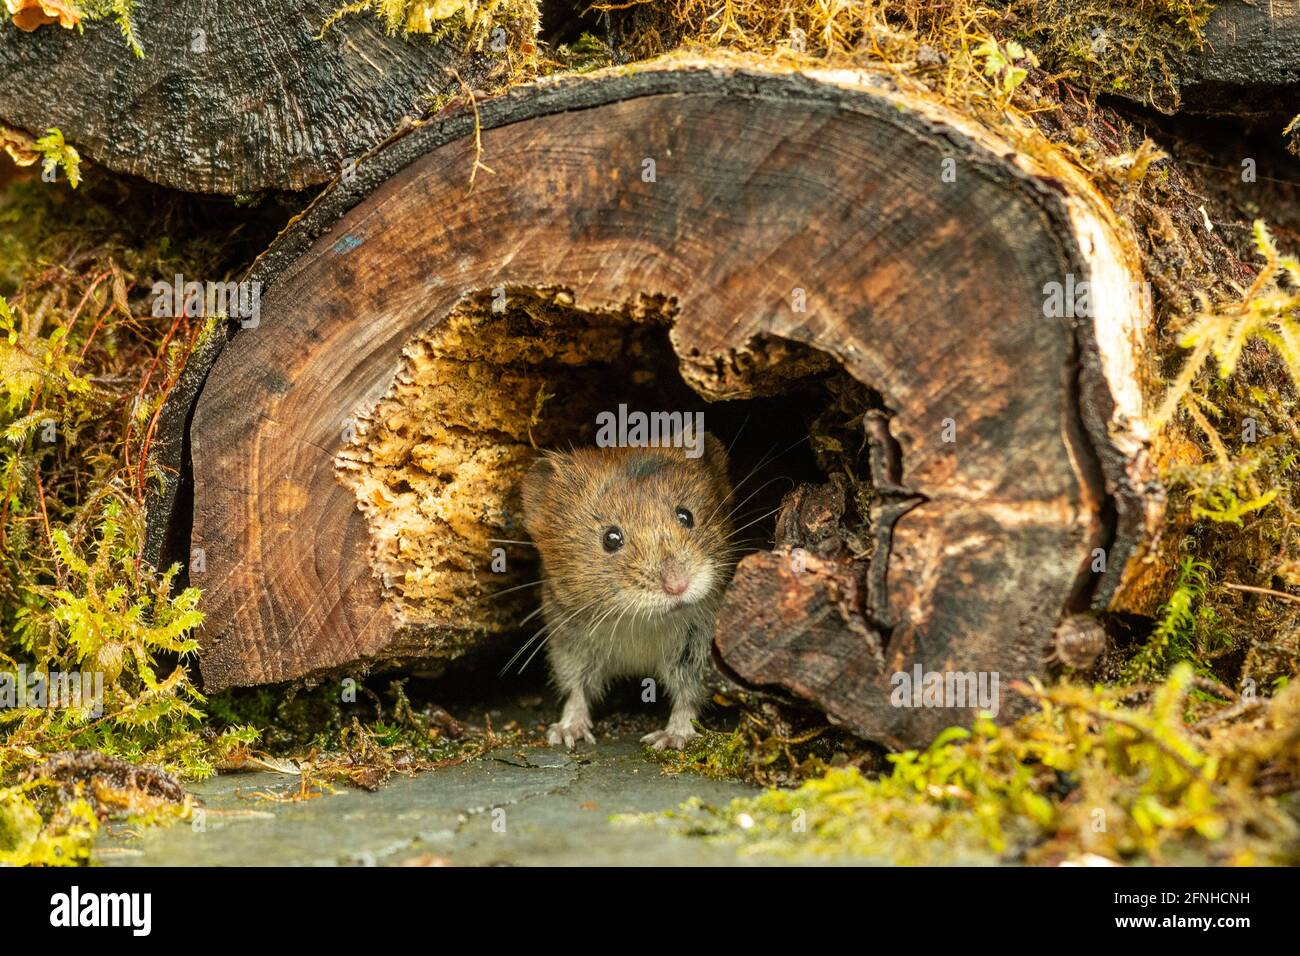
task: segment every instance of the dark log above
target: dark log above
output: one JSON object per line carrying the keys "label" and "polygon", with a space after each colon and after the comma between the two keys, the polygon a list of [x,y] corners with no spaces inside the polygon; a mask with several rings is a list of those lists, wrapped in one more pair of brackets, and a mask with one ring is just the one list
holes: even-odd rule
{"label": "dark log above", "polygon": [[1272,120],[1282,116],[1286,121],[1300,111],[1300,0],[1222,0],[1216,4],[1205,29],[1205,47],[1186,55],[1179,67],[1178,81],[1185,109]]}
{"label": "dark log above", "polygon": [[[844,486],[808,490],[779,526],[787,545],[802,533],[811,552],[796,571],[780,550],[746,560],[728,597],[714,646],[734,678],[804,696],[859,733],[895,744],[919,742],[970,712],[891,707],[891,674],[912,669],[999,672],[1008,714],[1010,681],[1044,673],[1053,630],[1065,616],[1116,603],[1160,514],[1161,496],[1148,479],[1136,361],[1149,309],[1133,260],[1088,189],[1066,168],[1048,170],[939,106],[887,91],[858,74],[773,74],[683,64],[546,83],[480,104],[483,164],[467,187],[476,159],[473,115],[455,115],[416,129],[364,160],[355,182],[333,185],[253,268],[264,284],[260,325],[211,344],[169,406],[159,464],[193,476],[192,547],[203,554],[202,674],[208,689],[293,679],[377,661],[451,657],[500,638],[500,628],[443,613],[437,586],[475,569],[486,586],[488,553],[427,550],[421,528],[474,543],[520,537],[499,507],[531,439],[545,445],[592,421],[584,381],[636,382],[655,335],[670,322],[671,363],[704,400],[782,393],[840,372],[877,395],[845,460],[867,495],[846,539],[835,532]],[[150,510],[153,546],[186,533],[192,512],[174,485]],[[487,305],[501,289],[516,309],[495,320]],[[609,409],[621,395],[596,390]]]}
{"label": "dark log above", "polygon": [[297,189],[337,177],[345,164],[391,133],[405,114],[419,112],[421,100],[459,87],[446,70],[453,67],[472,85],[502,62],[497,54],[466,54],[462,37],[434,44],[424,37],[387,37],[381,20],[371,14],[344,17],[317,40],[323,22],[343,4],[329,0],[137,0],[133,16],[145,57],[137,59],[112,21],[86,23],[84,34],[50,25],[25,33],[6,20],[0,22],[0,121],[38,133],[55,126],[89,158],[112,169],[189,191],[232,194],[271,189]]}

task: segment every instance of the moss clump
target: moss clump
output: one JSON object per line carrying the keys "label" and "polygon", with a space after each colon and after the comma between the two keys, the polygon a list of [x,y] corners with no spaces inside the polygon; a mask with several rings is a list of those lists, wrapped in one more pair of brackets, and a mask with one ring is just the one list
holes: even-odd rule
{"label": "moss clump", "polygon": [[765,786],[784,786],[796,784],[822,774],[833,767],[852,767],[867,772],[878,772],[884,765],[882,748],[865,743],[828,724],[824,717],[812,711],[797,711],[743,695],[733,696],[717,695],[714,702],[725,708],[738,711],[739,719],[735,730],[727,732],[705,730],[682,751],[645,749],[646,754],[663,766],[665,774],[694,773],[716,779],[741,780]]}
{"label": "moss clump", "polygon": [[1148,639],[1124,665],[1123,676],[1127,681],[1140,681],[1162,676],[1171,664],[1192,660],[1200,673],[1208,675],[1210,671],[1206,656],[1221,638],[1213,610],[1203,605],[1210,569],[1205,563],[1185,558],[1180,568],[1179,577],[1172,593],[1160,609],[1156,626]]}
{"label": "moss clump", "polygon": [[1259,266],[1249,285],[1230,284],[1236,294],[1198,294],[1196,310],[1172,320],[1169,337],[1189,354],[1167,387],[1153,424],[1164,429],[1160,468],[1171,489],[1171,537],[1181,537],[1213,581],[1206,591],[1202,622],[1210,614],[1223,635],[1211,666],[1219,678],[1240,687],[1245,680],[1266,687],[1297,673],[1295,606],[1300,600],[1286,589],[1300,586],[1300,556],[1295,543],[1300,521],[1300,497],[1297,486],[1300,440],[1294,421],[1300,372],[1300,266],[1295,257],[1282,254],[1263,223],[1257,220],[1251,232]]}
{"label": "moss clump", "polygon": [[[1179,345],[1192,351],[1181,372],[1171,385],[1152,422],[1158,427],[1163,426],[1182,403],[1190,399],[1192,381],[1208,359],[1214,356],[1220,378],[1226,379],[1234,373],[1248,343],[1255,338],[1275,349],[1294,387],[1300,384],[1300,259],[1292,255],[1283,256],[1262,219],[1252,225],[1255,247],[1263,262],[1251,286],[1236,300],[1212,305],[1202,295],[1202,306],[1179,337]],[[1197,405],[1207,406],[1207,399],[1197,399],[1188,411],[1195,414]],[[1212,444],[1219,440],[1215,432],[1203,428]],[[1222,463],[1227,463],[1220,445],[1214,444]]]}
{"label": "moss clump", "polygon": [[194,650],[192,633],[201,620],[194,590],[171,594],[175,570],[159,572],[140,560],[144,495],[151,480],[148,452],[161,402],[178,375],[189,345],[204,331],[203,319],[153,316],[149,276],[217,273],[219,252],[211,240],[193,239],[181,247],[136,233],[141,224],[102,206],[103,191],[122,192],[99,178],[76,198],[59,184],[48,184],[26,174],[1,193],[0,378],[0,667],[6,674],[97,675],[102,681],[102,700],[70,706],[42,703],[0,711],[0,774],[19,772],[48,752],[93,749],[198,775],[211,772],[213,756],[248,732],[220,740],[199,734],[201,700],[180,660]]}
{"label": "moss clump", "polygon": [[299,796],[306,797],[337,784],[374,790],[392,775],[443,768],[479,758],[491,749],[523,743],[524,731],[513,721],[497,729],[486,715],[481,725],[460,722],[434,703],[413,701],[408,697],[404,679],[390,681],[385,692],[379,693],[361,685],[327,683],[312,689],[297,687],[229,691],[214,697],[209,706],[212,730],[253,725],[261,731],[256,747],[250,744],[231,748],[220,763],[220,769],[288,769],[300,775]]}
{"label": "moss clump", "polygon": [[94,810],[86,800],[74,800],[60,807],[58,811],[47,819],[42,817],[29,795],[35,784],[25,784],[0,789],[0,865],[25,866],[85,865],[89,862],[98,823]]}
{"label": "moss clump", "polygon": [[[125,186],[92,171],[75,195],[62,183],[45,183],[28,171],[7,171],[0,202],[0,673],[8,688],[39,674],[47,690],[79,676],[81,698],[28,697],[0,709],[0,779],[12,812],[53,785],[40,773],[18,786],[15,782],[55,754],[91,751],[196,777],[210,774],[230,749],[250,744],[257,732],[244,726],[212,731],[204,726],[204,703],[186,668],[200,616],[197,591],[175,588],[177,569],[155,569],[141,559],[145,493],[158,478],[148,456],[162,402],[176,381],[191,346],[212,328],[205,318],[155,314],[150,291],[155,278],[223,276],[266,238],[251,217],[233,231],[227,214],[216,227],[205,226],[206,202],[161,193],[146,185]],[[74,800],[33,802],[44,821],[11,862],[82,861],[72,847],[88,834]],[[116,805],[109,815],[130,816],[134,811]]]}
{"label": "moss clump", "polygon": [[1116,862],[1263,864],[1293,864],[1300,859],[1300,824],[1277,804],[1272,794],[1295,784],[1300,770],[1300,687],[1292,687],[1268,704],[1239,710],[1254,715],[1251,721],[1188,721],[1196,712],[1193,669],[1184,663],[1141,706],[1128,703],[1136,692],[1065,684],[1031,691],[1041,710],[1006,728],[981,719],[969,730],[950,728],[927,749],[890,756],[892,772],[870,780],[855,768],[836,768],[794,790],[773,790],[714,809],[695,801],[664,817],[625,818],[737,844],[744,853],[796,857],[858,857],[901,864],[1001,862],[1057,863],[1089,855]]}
{"label": "moss clump", "polygon": [[327,18],[319,31],[322,36],[336,23],[348,16],[369,14],[382,18],[388,33],[430,37],[434,42],[454,37],[463,37],[466,49],[482,50],[488,46],[500,53],[514,51],[530,57],[535,51],[534,41],[540,17],[537,4],[531,0],[355,0],[340,7]]}
{"label": "moss clump", "polygon": [[1089,90],[1120,92],[1170,112],[1179,102],[1177,75],[1181,59],[1204,43],[1202,32],[1213,6],[1208,0],[1122,0],[1108,3],[1073,0],[968,0],[939,4],[894,0],[869,4],[840,0],[665,0],[647,4],[594,4],[615,18],[616,55],[623,59],[645,58],[679,48],[729,49],[834,64],[884,68],[897,76],[929,76],[949,101],[1004,98],[1039,59],[1055,74]]}
{"label": "moss clump", "polygon": [[[93,692],[87,698],[84,682],[74,703],[49,700],[5,710],[0,718],[6,736],[0,750],[0,773],[28,762],[32,754],[54,745],[64,749],[91,749],[136,760],[159,759],[191,775],[201,776],[212,772],[211,758],[233,745],[253,740],[255,731],[238,727],[214,740],[197,734],[203,700],[182,662],[175,663],[165,677],[158,674],[158,659],[164,655],[182,658],[197,650],[192,634],[203,618],[197,609],[198,591],[191,588],[172,594],[175,568],[160,575],[136,566],[137,550],[120,525],[121,505],[109,501],[91,560],[73,550],[66,529],[49,533],[57,558],[58,585],[33,583],[24,593],[25,605],[17,611],[15,632],[19,648],[36,673],[94,675]],[[4,659],[21,674],[18,662],[5,653]]]}
{"label": "moss clump", "polygon": [[65,141],[62,131],[55,127],[50,127],[42,137],[33,137],[20,130],[9,128],[0,123],[0,148],[19,166],[31,166],[40,160],[44,177],[53,182],[59,168],[63,168],[69,185],[74,189],[81,183],[81,158],[77,150]]}
{"label": "moss clump", "polygon": [[1092,92],[1119,92],[1169,113],[1179,108],[1178,76],[1182,59],[1205,44],[1203,32],[1214,6],[1210,0],[1122,0],[1118,2],[1094,2],[1075,0],[1011,0],[1008,6],[1015,16],[1024,39],[1034,45],[1051,69]]}

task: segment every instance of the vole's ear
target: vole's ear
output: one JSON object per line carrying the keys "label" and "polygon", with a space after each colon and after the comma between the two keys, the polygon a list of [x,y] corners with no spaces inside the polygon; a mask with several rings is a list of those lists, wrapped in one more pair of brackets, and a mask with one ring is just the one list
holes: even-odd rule
{"label": "vole's ear", "polygon": [[521,488],[525,527],[533,535],[533,527],[541,518],[543,512],[554,491],[557,480],[557,470],[554,456],[544,454],[530,466],[522,481]]}
{"label": "vole's ear", "polygon": [[727,494],[730,488],[729,465],[729,457],[726,443],[710,433],[706,433],[704,439],[703,460],[715,482],[720,489],[722,494]]}

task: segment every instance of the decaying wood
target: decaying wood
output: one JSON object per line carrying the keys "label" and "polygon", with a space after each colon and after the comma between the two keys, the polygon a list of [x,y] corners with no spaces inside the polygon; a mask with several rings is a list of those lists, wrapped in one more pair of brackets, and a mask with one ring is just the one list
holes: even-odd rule
{"label": "decaying wood", "polygon": [[503,63],[497,53],[470,54],[457,37],[435,44],[423,38],[389,37],[376,16],[346,16],[316,40],[324,21],[343,4],[325,0],[250,0],[234,3],[211,0],[137,0],[133,16],[145,56],[136,58],[111,20],[86,23],[84,33],[48,25],[26,33],[6,21],[0,22],[0,121],[38,133],[55,126],[88,157],[112,169],[189,191],[234,194],[275,188],[296,189],[336,178],[349,162],[391,133],[404,115],[419,113],[426,98],[459,89],[450,67],[472,84]]}
{"label": "decaying wood", "polygon": [[[189,544],[204,555],[202,673],[208,689],[295,679],[374,661],[450,657],[495,638],[396,609],[374,562],[377,515],[408,490],[385,484],[367,504],[339,470],[349,422],[362,419],[369,446],[351,464],[363,469],[379,435],[412,444],[400,384],[424,374],[440,389],[438,355],[462,360],[469,343],[493,351],[500,324],[448,326],[465,302],[503,290],[554,290],[544,302],[598,317],[624,316],[633,330],[671,321],[671,346],[683,379],[707,401],[780,393],[831,365],[880,398],[862,411],[860,447],[843,449],[841,474],[794,492],[778,525],[778,548],[745,559],[728,593],[715,640],[718,659],[735,680],[803,696],[858,733],[894,744],[918,743],[970,711],[891,706],[892,674],[915,668],[999,673],[1002,683],[1043,673],[1061,619],[1116,604],[1160,515],[1161,497],[1147,467],[1136,359],[1149,308],[1133,261],[1083,184],[1051,175],[971,123],[849,72],[809,76],[678,65],[540,84],[479,104],[483,170],[467,189],[476,158],[474,116],[461,114],[414,130],[362,162],[355,182],[335,185],[266,254],[249,277],[265,283],[260,325],[211,342],[170,404],[159,463],[183,476],[192,457],[193,509],[177,481],[151,507],[151,543],[157,551]],[[1090,305],[1062,316],[1044,308],[1049,289],[1090,287]],[[539,399],[539,429],[587,406],[566,393]],[[512,358],[490,371],[503,390],[540,368]],[[480,410],[501,435],[528,425],[486,404]],[[463,365],[461,391],[485,387],[473,360]],[[540,314],[509,318],[522,329],[551,320]],[[504,468],[528,437],[510,434]],[[625,380],[632,381],[637,352],[629,345]],[[448,408],[448,421],[469,422],[465,408]]]}

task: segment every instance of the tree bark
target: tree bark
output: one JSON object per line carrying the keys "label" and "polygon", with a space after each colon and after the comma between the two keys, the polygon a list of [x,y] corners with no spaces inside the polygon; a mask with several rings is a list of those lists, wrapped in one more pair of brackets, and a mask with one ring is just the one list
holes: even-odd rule
{"label": "tree bark", "polygon": [[[479,104],[481,155],[471,112],[421,126],[364,160],[354,182],[335,184],[257,262],[249,278],[264,283],[260,324],[211,340],[168,405],[157,460],[175,479],[151,506],[150,544],[160,556],[202,553],[204,570],[190,576],[205,592],[201,666],[207,689],[296,679],[387,660],[448,659],[497,640],[501,628],[430,615],[396,600],[390,565],[417,546],[382,517],[411,488],[361,477],[386,454],[376,436],[405,434],[419,460],[445,458],[478,428],[493,434],[502,468],[516,468],[519,448],[561,437],[570,417],[589,422],[577,374],[528,428],[493,407],[491,388],[528,378],[550,342],[561,342],[540,380],[623,333],[621,348],[598,358],[632,382],[642,336],[671,323],[671,362],[706,401],[787,393],[837,374],[868,397],[825,480],[794,491],[777,528],[777,548],[745,559],[727,596],[715,639],[716,659],[733,680],[804,697],[856,732],[895,745],[918,743],[972,711],[891,706],[894,673],[945,670],[999,673],[1003,716],[1014,712],[1009,682],[1046,673],[1053,631],[1063,619],[1123,604],[1163,505],[1147,463],[1138,359],[1150,309],[1132,253],[1087,186],[1066,170],[1047,171],[969,121],[846,72],[795,76],[684,63],[540,84]],[[449,374],[439,363],[456,349],[504,355],[491,318],[455,333],[452,318],[500,290],[549,290],[529,314],[549,329],[484,374],[472,354]],[[461,461],[441,462],[407,477],[465,482]],[[602,328],[595,338],[546,316],[562,305]],[[443,446],[401,430],[420,415],[447,430]],[[486,521],[492,539],[515,539],[508,513]],[[606,390],[594,398],[612,409],[621,397]]]}
{"label": "tree bark", "polygon": [[271,189],[298,189],[336,178],[346,164],[390,134],[405,114],[420,114],[423,100],[460,88],[451,68],[472,86],[505,63],[501,55],[466,53],[462,37],[431,44],[425,37],[388,36],[377,16],[345,16],[317,40],[323,22],[342,4],[326,0],[250,0],[236,4],[214,0],[138,0],[134,16],[144,56],[137,59],[112,21],[86,23],[84,34],[48,25],[26,34],[7,22],[0,23],[0,121],[36,133],[58,126],[68,140],[104,166],[186,191],[235,194]]}

